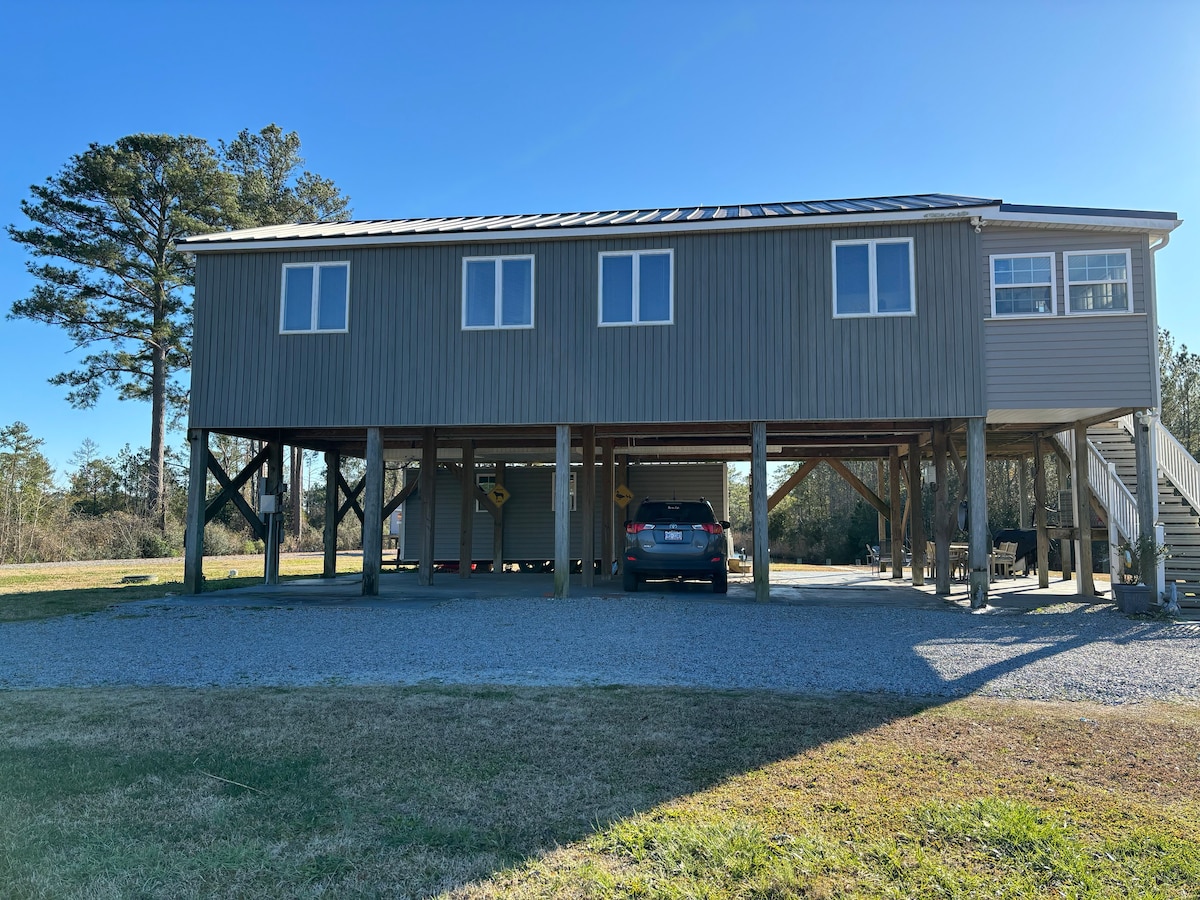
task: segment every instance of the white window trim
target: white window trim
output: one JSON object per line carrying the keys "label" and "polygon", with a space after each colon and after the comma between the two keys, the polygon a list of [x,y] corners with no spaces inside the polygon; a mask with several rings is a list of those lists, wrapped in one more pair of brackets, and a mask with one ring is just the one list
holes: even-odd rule
{"label": "white window trim", "polygon": [[[479,331],[502,330],[529,330],[535,328],[536,316],[536,264],[534,254],[472,257],[462,257],[462,287],[461,326],[462,330]],[[528,260],[530,264],[530,324],[510,325],[500,324],[502,317],[503,283],[503,268],[502,263],[507,260]],[[467,325],[467,273],[469,263],[493,262],[495,271],[495,290],[492,325]]]}
{"label": "white window trim", "polygon": [[[831,251],[832,281],[833,288],[832,299],[833,318],[900,317],[914,317],[917,313],[917,298],[915,284],[915,255],[913,238],[881,238],[877,239],[852,239],[832,241]],[[909,280],[911,307],[910,311],[896,312],[878,312],[878,294],[875,247],[880,244],[902,244],[908,244],[909,254]],[[870,311],[861,313],[839,313],[837,309],[837,247],[851,245],[867,245],[869,249],[868,257],[869,275],[869,295]]]}
{"label": "white window trim", "polygon": [[[1131,250],[1127,248],[1063,251],[1064,314],[1075,316],[1105,316],[1134,314],[1134,298],[1132,282],[1132,269]],[[1070,287],[1074,285],[1119,284],[1126,284],[1127,308],[1115,310],[1072,310],[1070,299]],[[1071,281],[1069,264],[1072,257],[1094,255],[1099,254],[1123,254],[1126,261],[1125,270],[1127,276],[1122,280],[1111,280]]]}
{"label": "white window trim", "polygon": [[[1058,316],[1057,299],[1057,281],[1056,252],[1034,252],[1032,253],[992,254],[989,258],[989,274],[991,286],[991,317],[1007,320],[1018,319],[1041,319]],[[1051,311],[1047,313],[1035,313],[1001,314],[997,312],[996,303],[997,290],[1013,287],[1040,287],[1039,283],[1000,285],[996,284],[994,261],[1002,259],[1017,259],[1019,258],[1048,258],[1050,262]]]}
{"label": "white window trim", "polygon": [[[327,334],[348,333],[350,313],[350,261],[322,261],[321,262],[283,263],[284,274],[281,280],[281,295],[279,329],[279,334]],[[346,300],[345,327],[338,329],[317,329],[320,278],[318,270],[323,267],[334,267],[339,266],[346,268]],[[286,269],[308,268],[313,270],[313,285],[310,310],[310,327],[306,329],[285,329],[286,292],[287,286]]]}
{"label": "white window trim", "polygon": [[[494,471],[490,472],[476,473],[475,480],[476,489],[483,489],[485,493],[489,492],[495,487],[496,481],[496,473]],[[475,513],[481,513],[488,511],[482,502],[478,497],[475,501]]]}
{"label": "white window trim", "polygon": [[[664,326],[674,324],[674,261],[672,248],[626,251],[608,251],[599,253],[599,289],[597,307],[597,321],[599,327]],[[634,258],[633,271],[633,321],[608,322],[603,319],[604,278],[604,265],[603,260],[607,257],[630,257]],[[639,258],[643,255],[666,255],[669,260],[669,319],[663,320],[640,321],[640,267]]]}

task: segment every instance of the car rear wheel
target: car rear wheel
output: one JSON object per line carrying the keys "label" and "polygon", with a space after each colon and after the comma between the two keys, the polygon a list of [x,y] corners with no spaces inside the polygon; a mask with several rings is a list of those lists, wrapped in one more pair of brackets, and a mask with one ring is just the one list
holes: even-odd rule
{"label": "car rear wheel", "polygon": [[636,592],[639,586],[636,574],[637,573],[627,570],[623,574],[623,589],[627,592]]}
{"label": "car rear wheel", "polygon": [[726,571],[713,574],[712,583],[713,593],[725,594],[728,590],[728,580]]}

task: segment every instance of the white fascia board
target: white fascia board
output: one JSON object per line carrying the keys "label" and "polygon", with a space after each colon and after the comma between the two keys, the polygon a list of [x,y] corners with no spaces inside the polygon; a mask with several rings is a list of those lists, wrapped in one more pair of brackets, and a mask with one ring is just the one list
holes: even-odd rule
{"label": "white fascia board", "polygon": [[1148,231],[1166,233],[1171,232],[1183,222],[1178,219],[1140,218],[1136,217],[1039,213],[995,211],[983,215],[987,222],[1022,224],[1054,224],[1068,226],[1102,227],[1130,231]]}
{"label": "white fascia board", "polygon": [[383,235],[337,236],[308,238],[219,241],[214,239],[177,245],[177,251],[193,253],[222,251],[299,250],[406,244],[512,242],[529,240],[564,239],[666,234],[713,230],[718,231],[789,228],[794,227],[837,227],[864,224],[917,223],[953,220],[969,220],[980,217],[994,219],[999,210],[999,205],[951,209],[824,214],[667,222],[636,225],[532,229],[486,232],[459,232]]}

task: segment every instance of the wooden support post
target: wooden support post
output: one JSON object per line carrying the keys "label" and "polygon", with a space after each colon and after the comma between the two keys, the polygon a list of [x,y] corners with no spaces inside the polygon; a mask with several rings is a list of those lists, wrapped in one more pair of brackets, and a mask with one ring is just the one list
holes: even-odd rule
{"label": "wooden support post", "polygon": [[1076,523],[1079,535],[1079,550],[1077,566],[1078,577],[1077,582],[1079,594],[1089,598],[1095,596],[1093,573],[1092,534],[1091,524],[1092,496],[1088,474],[1088,458],[1089,448],[1086,424],[1076,423],[1074,427],[1075,475],[1073,480],[1076,500],[1077,519]]}
{"label": "wooden support post", "polygon": [[185,531],[185,553],[184,592],[189,595],[200,594],[203,590],[203,552],[207,486],[208,448],[208,432],[203,429],[191,429],[188,433],[190,448],[187,515]]}
{"label": "wooden support post", "polygon": [[770,562],[767,501],[766,422],[753,422],[751,429],[751,491],[753,546],[753,579],[756,601],[765,602],[770,600],[769,569]]}
{"label": "wooden support post", "polygon": [[363,555],[362,596],[374,596],[379,594],[379,580],[382,563],[383,455],[381,433],[379,427],[369,427],[367,431],[366,452],[365,491],[363,503],[362,546]]}
{"label": "wooden support post", "polygon": [[554,594],[557,599],[567,598],[569,589],[570,559],[570,463],[571,429],[570,425],[557,425],[556,430],[556,465],[554,477],[555,547]]}
{"label": "wooden support post", "polygon": [[936,484],[934,511],[935,568],[935,592],[941,596],[948,596],[951,592],[951,562],[950,553],[951,531],[951,512],[949,496],[947,455],[948,435],[947,425],[943,422],[935,423],[933,434],[933,454]]}
{"label": "wooden support post", "polygon": [[1039,588],[1044,589],[1049,587],[1049,537],[1047,532],[1046,509],[1046,494],[1045,449],[1041,435],[1034,435],[1033,441],[1034,449],[1034,523],[1037,530],[1037,567]]}
{"label": "wooden support post", "polygon": [[302,535],[303,519],[302,512],[303,490],[303,448],[292,446],[290,450],[290,516],[292,532],[298,548]]}
{"label": "wooden support post", "polygon": [[337,514],[339,506],[338,479],[340,472],[340,454],[335,451],[329,451],[324,454],[326,469],[325,494],[325,509],[323,535],[323,544],[324,556],[322,578],[332,578],[336,576],[338,527]]}
{"label": "wooden support post", "polygon": [[[621,524],[615,528],[614,541],[614,547],[618,569],[617,574],[623,574],[624,568],[624,525]],[[616,479],[619,484],[631,489],[629,483],[629,454],[622,454],[617,461],[618,469]],[[632,507],[624,507],[620,517],[621,522],[628,520],[635,511]]]}
{"label": "wooden support post", "polygon": [[1139,536],[1153,540],[1156,536],[1154,527],[1157,517],[1157,511],[1155,507],[1155,496],[1156,476],[1151,456],[1151,436],[1154,425],[1151,412],[1140,412],[1134,415],[1134,430],[1133,437],[1135,453],[1136,479],[1136,497],[1139,520]]}
{"label": "wooden support post", "polygon": [[422,521],[420,558],[418,562],[418,585],[423,586],[432,585],[435,559],[435,524],[437,459],[436,430],[431,428],[425,428],[422,433],[421,460],[418,491],[421,501]]}
{"label": "wooden support post", "polygon": [[919,442],[914,440],[909,443],[908,463],[910,510],[910,529],[912,545],[912,557],[911,566],[913,586],[924,586],[926,547],[924,521],[923,490],[921,472],[921,459]]}
{"label": "wooden support post", "polygon": [[[876,477],[877,483],[876,487],[877,495],[881,498],[887,491],[887,486],[885,470],[885,461],[881,458],[876,460]],[[877,512],[878,544],[881,552],[886,542],[888,518],[883,512]]]}
{"label": "wooden support post", "polygon": [[[494,574],[504,574],[504,519],[503,504],[493,517],[493,561],[492,570]],[[503,486],[505,477],[505,463],[501,461],[495,464],[494,480],[495,486]]]}
{"label": "wooden support post", "polygon": [[267,475],[265,486],[265,493],[276,498],[276,511],[267,514],[267,537],[265,542],[264,567],[264,583],[270,585],[278,585],[279,565],[279,554],[283,516],[282,504],[283,481],[283,445],[275,441],[268,444]]}
{"label": "wooden support post", "polygon": [[1026,529],[1027,525],[1030,521],[1028,514],[1027,457],[1021,456],[1018,460],[1019,517],[1019,529]]}
{"label": "wooden support post", "polygon": [[595,516],[596,482],[595,462],[596,450],[596,430],[594,424],[582,427],[582,466],[580,472],[578,488],[578,507],[580,515],[581,533],[581,583],[584,588],[590,588],[594,586],[595,552]]}
{"label": "wooden support post", "polygon": [[465,579],[472,575],[473,551],[473,530],[476,487],[474,456],[474,441],[466,440],[461,443],[462,469],[460,497],[459,560],[459,577]]}
{"label": "wooden support post", "polygon": [[990,576],[990,560],[991,544],[987,523],[986,464],[986,444],[985,421],[981,416],[967,419],[967,463],[969,510],[969,584],[971,608],[981,608],[987,605]]}
{"label": "wooden support post", "polygon": [[612,578],[615,548],[614,539],[615,502],[614,498],[616,486],[615,475],[614,445],[611,437],[601,440],[602,474],[600,495],[601,513],[601,579],[606,581]]}
{"label": "wooden support post", "polygon": [[899,449],[895,446],[890,449],[889,457],[890,523],[890,532],[892,579],[901,579],[903,575],[903,535]]}

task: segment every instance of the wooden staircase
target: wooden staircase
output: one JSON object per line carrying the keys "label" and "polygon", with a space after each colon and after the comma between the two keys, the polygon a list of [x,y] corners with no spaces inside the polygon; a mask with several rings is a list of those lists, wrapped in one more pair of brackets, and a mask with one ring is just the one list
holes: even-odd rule
{"label": "wooden staircase", "polygon": [[[1165,562],[1166,584],[1175,583],[1180,600],[1191,600],[1187,605],[1194,605],[1200,601],[1200,516],[1160,466],[1158,474],[1159,506],[1159,521],[1164,525],[1165,541],[1172,554]],[[1106,461],[1113,464],[1117,476],[1135,498],[1137,491],[1135,451],[1132,435],[1117,420],[1092,426],[1088,430],[1088,439]]]}

